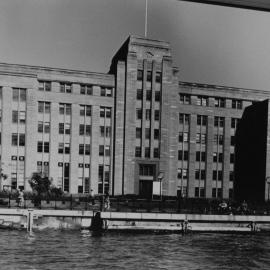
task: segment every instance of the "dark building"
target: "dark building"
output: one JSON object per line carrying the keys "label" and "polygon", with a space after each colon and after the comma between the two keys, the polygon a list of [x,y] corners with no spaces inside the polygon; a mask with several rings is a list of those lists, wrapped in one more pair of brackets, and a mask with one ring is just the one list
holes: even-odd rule
{"label": "dark building", "polygon": [[269,200],[269,188],[268,184],[269,174],[269,143],[269,135],[268,131],[269,125],[269,100],[255,103],[252,105],[246,108],[240,121],[236,131],[236,146],[235,175],[234,192],[236,200],[241,201],[245,200],[248,201],[260,201]]}

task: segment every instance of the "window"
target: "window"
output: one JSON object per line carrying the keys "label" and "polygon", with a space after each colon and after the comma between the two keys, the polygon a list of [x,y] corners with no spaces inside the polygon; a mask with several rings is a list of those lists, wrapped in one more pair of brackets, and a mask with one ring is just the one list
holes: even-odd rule
{"label": "window", "polygon": [[44,142],[38,141],[37,146],[37,152],[40,152],[49,153],[49,142]]}
{"label": "window", "polygon": [[141,120],[142,118],[142,109],[137,108],[136,111],[136,119]]}
{"label": "window", "polygon": [[18,134],[16,133],[12,133],[12,146],[17,146],[18,142]]}
{"label": "window", "polygon": [[223,145],[223,135],[219,134],[214,134],[214,143],[219,145]]}
{"label": "window", "polygon": [[[91,116],[91,106],[85,105],[80,105],[80,116]],[[105,113],[104,109],[105,111],[104,107],[100,107],[100,111],[101,110],[103,110],[103,114]],[[100,112],[101,115],[101,111]]]}
{"label": "window", "polygon": [[93,93],[93,86],[91,85],[81,84],[80,87],[80,94],[87,95],[92,95]]}
{"label": "window", "polygon": [[225,108],[225,98],[216,98],[215,97],[214,102],[215,107]]}
{"label": "window", "polygon": [[39,91],[51,91],[51,82],[47,81],[39,81],[39,88],[38,86]]}
{"label": "window", "polygon": [[213,162],[217,162],[222,163],[223,161],[223,153],[221,153],[213,152]]}
{"label": "window", "polygon": [[241,119],[236,118],[232,118],[231,121],[231,128],[232,128],[236,129],[238,124],[239,124],[240,120]]}
{"label": "window", "polygon": [[156,72],[156,76],[155,79],[156,83],[161,83],[161,74],[162,76],[161,72]]}
{"label": "window", "polygon": [[176,176],[180,179],[187,179],[188,173],[188,169],[180,169],[179,167],[178,171],[178,175]]}
{"label": "window", "polygon": [[110,156],[110,146],[109,145],[105,145],[105,156]]}
{"label": "window", "polygon": [[214,121],[214,126],[217,127],[224,127],[225,119],[224,117],[219,117],[215,116]]}
{"label": "window", "polygon": [[147,81],[150,82],[152,81],[152,71],[147,71]]}
{"label": "window", "polygon": [[64,123],[59,123],[59,134],[64,134]]}
{"label": "window", "polygon": [[18,123],[18,111],[12,111],[12,122],[14,123]]}
{"label": "window", "polygon": [[50,113],[50,102],[46,102],[40,101],[38,103],[38,112],[41,113]]}
{"label": "window", "polygon": [[232,171],[230,171],[229,176],[229,181],[233,182],[234,180],[234,172]]}
{"label": "window", "polygon": [[90,144],[85,144],[85,155],[90,155]]}
{"label": "window", "polygon": [[151,120],[151,110],[150,109],[146,109],[145,113],[146,111],[146,117],[145,115],[146,119],[147,120]]}
{"label": "window", "polygon": [[19,114],[19,123],[21,124],[25,124],[26,116],[26,112],[24,111],[20,111]]}
{"label": "window", "polygon": [[201,126],[199,125],[206,126],[207,124],[207,116],[203,115],[197,115],[197,125],[198,125]]}
{"label": "window", "polygon": [[180,104],[191,104],[191,95],[189,94],[184,94],[180,93],[179,96],[180,100]]}
{"label": "window", "polygon": [[161,96],[160,91],[155,91],[155,100],[156,102],[160,102]]}
{"label": "window", "polygon": [[59,154],[63,154],[64,152],[64,143],[59,143],[58,146],[58,152]]}
{"label": "window", "polygon": [[186,151],[178,150],[178,160],[181,160],[188,161],[188,151]]}
{"label": "window", "polygon": [[107,138],[111,137],[111,127],[106,127],[106,136]]}
{"label": "window", "polygon": [[39,133],[43,133],[43,122],[42,121],[38,121],[38,131]]}
{"label": "window", "polygon": [[65,123],[65,134],[70,134],[70,123]]}
{"label": "window", "polygon": [[105,96],[106,95],[106,91],[105,87],[100,87],[100,96]]}
{"label": "window", "polygon": [[205,152],[201,152],[197,151],[196,154],[196,161],[200,161],[205,162],[206,158],[206,153]]}
{"label": "window", "polygon": [[59,114],[62,114],[71,115],[71,104],[67,104],[61,103],[59,105]]}
{"label": "window", "polygon": [[152,91],[150,90],[146,90],[146,99],[147,101],[151,101],[152,97]]}
{"label": "window", "polygon": [[189,138],[189,133],[187,132],[179,132],[178,139],[179,142],[188,142]]}
{"label": "window", "polygon": [[242,109],[242,100],[232,99],[232,108],[235,109]]}
{"label": "window", "polygon": [[141,137],[142,131],[141,133],[141,128],[136,128],[136,138],[140,139]]}
{"label": "window", "polygon": [[143,70],[137,70],[137,79],[138,81],[142,81],[143,79]]}
{"label": "window", "polygon": [[145,128],[145,139],[150,139],[150,128]]}
{"label": "window", "polygon": [[80,155],[84,155],[84,144],[79,144],[79,153]]}
{"label": "window", "polygon": [[181,124],[188,125],[189,123],[189,114],[185,114],[179,113],[179,124]]}
{"label": "window", "polygon": [[99,156],[104,156],[104,145],[99,145]]}
{"label": "window", "polygon": [[155,121],[159,121],[160,119],[160,111],[159,110],[155,110],[154,113],[154,117]]}
{"label": "window", "polygon": [[19,146],[25,146],[25,134],[19,134]]}
{"label": "window", "polygon": [[44,153],[49,153],[49,142],[44,142]]}
{"label": "window", "polygon": [[222,181],[223,177],[223,171],[219,170],[214,170],[213,173],[213,180]]}
{"label": "window", "polygon": [[154,148],[154,158],[159,158],[159,148]]}
{"label": "window", "polygon": [[200,180],[205,180],[206,179],[206,175],[205,170],[196,169],[195,172],[195,179]]}
{"label": "window", "polygon": [[230,163],[233,164],[234,164],[235,160],[235,155],[236,154],[232,153],[230,155]]}
{"label": "window", "polygon": [[159,138],[159,129],[154,129],[154,139],[158,140]]}
{"label": "window", "polygon": [[71,83],[60,83],[60,92],[65,93],[71,93],[72,92],[72,88]]}
{"label": "window", "polygon": [[137,100],[142,100],[142,89],[137,89],[137,97],[136,95]]}
{"label": "window", "polygon": [[13,94],[12,92],[13,100],[14,101],[18,101],[22,102],[26,101],[26,89],[17,88],[13,88]]}
{"label": "window", "polygon": [[231,136],[231,144],[230,142],[231,146],[233,146],[235,145],[235,136]]}
{"label": "window", "polygon": [[208,97],[202,96],[197,96],[197,102],[196,102],[198,106],[208,106]]}
{"label": "window", "polygon": [[150,147],[145,147],[145,158],[150,158]]}
{"label": "window", "polygon": [[100,137],[104,137],[105,126],[104,128],[104,126],[100,126]]}
{"label": "window", "polygon": [[91,106],[86,106],[88,105],[85,106],[86,110],[86,116],[91,116]]}
{"label": "window", "polygon": [[108,88],[108,87],[101,86],[100,89],[100,96],[112,97],[112,88]]}
{"label": "window", "polygon": [[22,134],[12,133],[12,146],[25,146],[25,134]]}
{"label": "window", "polygon": [[141,147],[135,147],[135,157],[141,157]]}

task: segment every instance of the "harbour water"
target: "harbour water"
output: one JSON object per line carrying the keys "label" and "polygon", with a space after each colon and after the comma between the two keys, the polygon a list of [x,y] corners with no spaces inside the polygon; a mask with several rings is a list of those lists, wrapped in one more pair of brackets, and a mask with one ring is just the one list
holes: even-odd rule
{"label": "harbour water", "polygon": [[3,270],[23,269],[27,270],[32,269],[44,270],[79,269],[130,269],[186,269],[190,270],[195,269],[228,269],[232,270],[243,269],[269,269],[270,263],[270,235],[226,234],[195,234],[185,235],[173,234],[169,235],[137,234],[123,234],[109,233],[103,236],[92,236],[88,232],[82,233],[78,231],[59,231],[49,230],[36,232],[34,236],[30,237],[23,231],[8,231],[2,230],[0,233],[0,269]]}

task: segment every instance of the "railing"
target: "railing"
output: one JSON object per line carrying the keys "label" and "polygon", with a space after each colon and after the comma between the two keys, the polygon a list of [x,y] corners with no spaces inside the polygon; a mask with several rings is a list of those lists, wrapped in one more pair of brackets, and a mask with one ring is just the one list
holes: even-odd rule
{"label": "railing", "polygon": [[98,211],[103,210],[119,212],[154,212],[177,213],[211,214],[229,214],[270,215],[270,203],[252,204],[250,203],[247,205],[238,204],[232,201],[227,201],[227,207],[221,207],[221,200],[205,199],[182,198],[178,199],[174,197],[170,198],[163,198],[162,200],[144,199],[133,196],[131,197],[110,197],[110,205],[109,209],[105,209],[104,200],[104,196],[95,196],[94,199],[89,196],[68,195],[58,196],[47,196],[25,195],[24,200],[20,203],[17,194],[0,194],[0,207],[5,208],[15,208],[19,207],[24,208],[52,209],[89,210]]}

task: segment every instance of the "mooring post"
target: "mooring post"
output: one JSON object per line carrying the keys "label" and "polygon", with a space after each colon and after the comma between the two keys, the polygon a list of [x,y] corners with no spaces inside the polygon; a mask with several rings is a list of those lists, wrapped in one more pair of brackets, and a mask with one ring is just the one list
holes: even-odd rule
{"label": "mooring post", "polygon": [[27,232],[32,233],[33,221],[33,216],[34,212],[33,214],[33,209],[28,209],[27,218]]}

